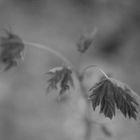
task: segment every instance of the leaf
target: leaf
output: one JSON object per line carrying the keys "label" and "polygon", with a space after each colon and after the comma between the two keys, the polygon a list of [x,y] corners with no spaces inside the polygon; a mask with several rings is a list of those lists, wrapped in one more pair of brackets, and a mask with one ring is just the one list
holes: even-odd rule
{"label": "leaf", "polygon": [[64,67],[58,67],[51,69],[48,73],[50,76],[51,74],[51,77],[48,81],[48,85],[47,92],[50,92],[50,88],[51,89],[57,90],[58,89],[58,85],[60,86],[59,89],[60,87],[59,95],[61,95],[65,92],[71,88],[69,87],[74,87],[74,85],[72,75],[72,70],[70,68]]}
{"label": "leaf", "polygon": [[[137,112],[137,108],[139,105],[139,96],[127,85],[116,80],[112,79],[112,81],[113,81],[117,88],[114,92],[115,93],[116,93],[114,97],[115,99],[117,108],[122,112],[125,117],[134,118],[136,121],[138,110]],[[117,90],[117,94],[116,92]],[[118,100],[120,101],[117,101]]]}
{"label": "leaf", "polygon": [[92,94],[89,97],[90,101],[91,99],[93,110],[97,109],[95,108],[100,105],[100,113],[102,113],[107,117],[111,119],[112,119],[114,115],[115,117],[116,109],[120,110],[125,117],[134,118],[136,121],[138,110],[137,112],[138,105],[139,107],[139,101],[136,99],[139,98],[135,92],[134,94],[134,92],[130,87],[125,84],[118,81],[112,78],[104,79],[99,82],[89,90]]}
{"label": "leaf", "polygon": [[81,53],[85,53],[88,49],[92,43],[93,41],[93,39],[91,38],[85,38],[83,35],[80,39],[79,43],[77,43],[77,47],[79,52]]}
{"label": "leaf", "polygon": [[[104,86],[103,88],[104,84],[102,84],[106,81],[102,81],[96,84],[97,86],[97,88],[93,87],[93,88],[89,90],[92,91],[93,90],[92,94],[89,96],[89,99],[93,100],[92,101],[92,106],[94,111],[99,104],[100,104],[102,99],[104,95],[103,90],[104,92]],[[98,93],[100,94],[95,94]]]}
{"label": "leaf", "polygon": [[18,62],[18,60],[22,59],[22,53],[24,49],[24,45],[20,37],[6,30],[6,31],[7,36],[5,37],[1,37],[0,40],[0,45],[1,49],[0,56],[0,62],[5,65],[4,71],[6,71],[13,67],[13,66],[17,66]]}
{"label": "leaf", "polygon": [[90,34],[85,34],[81,36],[78,43],[77,44],[77,48],[80,53],[85,53],[92,44],[94,39],[95,33],[96,35],[97,30],[96,29]]}

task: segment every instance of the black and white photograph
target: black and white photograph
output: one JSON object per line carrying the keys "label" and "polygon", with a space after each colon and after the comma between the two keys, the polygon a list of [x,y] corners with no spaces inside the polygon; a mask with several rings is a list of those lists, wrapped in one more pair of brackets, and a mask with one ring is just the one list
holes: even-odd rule
{"label": "black and white photograph", "polygon": [[0,0],[0,140],[140,140],[140,0]]}

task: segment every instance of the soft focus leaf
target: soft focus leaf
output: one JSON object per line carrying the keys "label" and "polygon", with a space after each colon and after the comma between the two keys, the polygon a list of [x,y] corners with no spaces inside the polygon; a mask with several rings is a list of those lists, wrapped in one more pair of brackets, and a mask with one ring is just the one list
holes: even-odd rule
{"label": "soft focus leaf", "polygon": [[1,49],[0,56],[0,62],[5,65],[4,71],[6,71],[13,67],[13,66],[17,66],[18,62],[18,59],[19,61],[22,57],[22,54],[20,53],[22,53],[24,49],[24,45],[20,37],[10,32],[6,31],[7,35],[6,37],[1,37],[0,40],[0,45]]}
{"label": "soft focus leaf", "polygon": [[58,85],[60,89],[59,94],[61,95],[68,90],[69,90],[70,86],[73,87],[74,87],[74,85],[72,75],[72,70],[70,68],[64,67],[58,67],[51,69],[48,73],[50,76],[51,74],[51,77],[48,81],[48,85],[47,92],[50,92],[50,88],[51,89],[57,90],[58,89]]}
{"label": "soft focus leaf", "polygon": [[85,38],[83,35],[80,39],[79,43],[77,44],[78,50],[81,54],[82,53],[86,52],[88,48],[89,48],[92,43],[93,39],[91,38]]}
{"label": "soft focus leaf", "polygon": [[96,35],[97,30],[96,29],[90,34],[85,34],[81,36],[78,43],[77,44],[78,51],[81,53],[85,53],[92,44],[94,39],[95,33]]}
{"label": "soft focus leaf", "polygon": [[111,78],[107,79],[102,80],[94,86],[89,90],[92,93],[89,97],[89,98],[92,102],[92,106],[94,111],[98,105],[99,106],[100,104],[100,113],[104,113],[105,117],[107,117],[111,119],[112,119],[114,115],[115,117],[116,109],[119,109],[125,117],[133,118],[136,119],[137,117],[137,112],[138,114],[137,107],[139,106],[139,102],[137,99],[138,97],[136,93],[132,90],[127,85],[116,80]]}

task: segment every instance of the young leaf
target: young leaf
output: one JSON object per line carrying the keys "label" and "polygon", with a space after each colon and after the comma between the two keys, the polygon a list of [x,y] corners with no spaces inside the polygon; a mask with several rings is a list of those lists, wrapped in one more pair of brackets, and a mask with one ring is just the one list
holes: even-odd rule
{"label": "young leaf", "polygon": [[74,87],[74,85],[72,75],[72,70],[70,68],[64,67],[57,67],[52,69],[47,73],[51,75],[51,77],[48,81],[48,85],[47,92],[49,92],[51,88],[52,89],[57,90],[58,88],[58,86],[60,86],[59,89],[60,87],[59,95],[61,95],[65,92],[71,87],[69,86]]}
{"label": "young leaf", "polygon": [[6,71],[13,67],[13,66],[17,66],[18,62],[18,59],[19,61],[22,57],[22,53],[24,49],[24,45],[20,37],[6,30],[6,32],[7,36],[5,37],[1,37],[0,40],[0,45],[1,49],[0,56],[0,62],[5,65],[4,71]]}
{"label": "young leaf", "polygon": [[81,53],[85,53],[92,44],[94,39],[94,37],[97,31],[97,29],[96,29],[90,34],[85,34],[81,36],[79,42],[77,44],[78,51]]}
{"label": "young leaf", "polygon": [[105,117],[107,117],[111,119],[112,119],[114,115],[115,117],[116,109],[119,109],[125,117],[134,118],[136,121],[138,110],[137,112],[137,108],[139,105],[139,101],[137,100],[137,96],[132,89],[130,89],[127,85],[116,80],[111,78],[107,79],[102,80],[90,89],[89,91],[93,93],[89,96],[90,101],[91,99],[93,110],[97,109],[95,108],[100,105],[100,113],[104,113]]}
{"label": "young leaf", "polygon": [[83,36],[81,36],[80,41],[79,39],[79,43],[77,43],[77,47],[79,52],[81,53],[85,53],[88,49],[92,43],[94,41],[92,40],[94,39]]}

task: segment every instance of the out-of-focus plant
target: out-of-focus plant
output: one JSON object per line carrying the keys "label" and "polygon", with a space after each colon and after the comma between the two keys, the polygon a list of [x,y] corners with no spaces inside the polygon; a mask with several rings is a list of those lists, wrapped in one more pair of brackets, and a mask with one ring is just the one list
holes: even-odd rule
{"label": "out-of-focus plant", "polygon": [[[25,46],[31,46],[46,50],[58,56],[65,64],[62,66],[56,67],[51,69],[46,73],[52,77],[46,81],[48,84],[46,93],[50,93],[51,90],[55,90],[58,91],[59,95],[61,96],[66,93],[69,89],[73,88],[76,86],[74,82],[73,75],[76,76],[77,80],[81,89],[85,88],[80,78],[85,76],[84,75],[88,70],[90,68],[96,68],[103,74],[104,78],[103,78],[89,89],[89,91],[84,90],[84,92],[88,92],[91,93],[88,98],[92,105],[94,111],[96,107],[100,106],[100,113],[103,113],[105,117],[107,117],[111,119],[116,115],[116,110],[120,110],[125,117],[132,118],[136,120],[138,115],[138,110],[140,102],[140,97],[127,85],[115,79],[110,77],[100,68],[96,65],[92,64],[87,66],[81,70],[76,70],[69,60],[66,59],[63,55],[56,51],[44,45],[30,42],[23,41],[19,36],[13,33],[6,30],[7,37],[1,37],[0,40],[0,62],[3,64],[5,72],[13,67],[18,65],[18,61],[23,57],[22,54],[24,51]],[[96,31],[89,35],[83,35],[80,39],[79,43],[77,45],[79,53],[85,53],[93,44]]]}
{"label": "out-of-focus plant", "polygon": [[23,43],[21,38],[18,36],[12,33],[7,30],[5,30],[7,34],[7,36],[5,37],[1,37],[0,40],[0,50],[1,48],[0,57],[0,62],[5,65],[4,71],[6,71],[13,67],[13,66],[17,66],[18,64],[18,59],[19,61],[22,57],[22,53],[24,50],[24,43]]}

